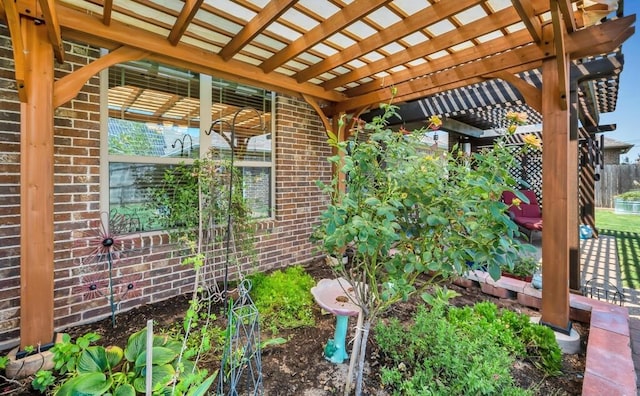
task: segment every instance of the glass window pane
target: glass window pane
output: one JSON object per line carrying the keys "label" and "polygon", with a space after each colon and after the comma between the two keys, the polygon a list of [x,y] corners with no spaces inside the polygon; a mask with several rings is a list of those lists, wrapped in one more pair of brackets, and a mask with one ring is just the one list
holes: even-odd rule
{"label": "glass window pane", "polygon": [[109,154],[119,155],[173,157],[190,157],[197,158],[200,145],[199,138],[200,116],[199,74],[176,68],[164,66],[151,61],[137,61],[110,67],[109,73],[108,109],[109,113]]}
{"label": "glass window pane", "polygon": [[271,92],[261,89],[215,79],[212,83],[212,124],[209,129],[211,140],[211,146],[222,152],[229,151],[232,145],[237,160],[256,161],[271,163],[272,157],[271,124],[272,98]]}
{"label": "glass window pane", "polygon": [[244,196],[252,210],[254,218],[266,218],[272,216],[271,189],[271,168],[264,167],[242,167],[243,183]]}
{"label": "glass window pane", "polygon": [[[169,185],[173,192],[179,191],[183,192],[188,180],[176,179],[170,184],[165,183],[164,176],[169,169],[176,169],[174,165],[124,163],[112,162],[109,166],[109,194],[110,216],[110,227],[121,233],[148,231],[166,229],[167,215],[168,208],[161,203],[158,199],[154,199],[154,194],[162,190]],[[185,216],[190,217],[185,221],[193,221],[193,225],[197,223],[197,196],[194,192],[194,210],[186,211]],[[182,172],[183,176],[189,172]]]}
{"label": "glass window pane", "polygon": [[108,137],[109,155],[123,155],[153,157],[197,158],[199,154],[199,132],[197,128],[189,128],[177,126],[148,123],[113,118],[109,118],[108,127]]}

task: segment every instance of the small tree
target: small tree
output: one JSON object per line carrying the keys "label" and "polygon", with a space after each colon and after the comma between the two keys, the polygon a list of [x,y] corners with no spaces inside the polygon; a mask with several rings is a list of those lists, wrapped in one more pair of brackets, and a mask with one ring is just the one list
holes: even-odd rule
{"label": "small tree", "polygon": [[[318,184],[333,197],[332,203],[321,216],[321,223],[315,234],[322,242],[322,246],[329,255],[341,258],[347,247],[355,252],[348,265],[339,264],[333,269],[354,287],[356,303],[362,310],[363,321],[361,346],[351,354],[357,359],[356,395],[361,395],[363,366],[369,330],[380,314],[396,302],[407,299],[416,289],[416,281],[420,276],[427,284],[466,272],[469,265],[486,267],[494,279],[500,277],[500,266],[511,268],[523,247],[517,239],[519,230],[506,214],[507,206],[499,200],[503,190],[513,191],[526,203],[526,198],[512,188],[518,183],[509,173],[510,166],[514,164],[514,153],[499,139],[490,150],[468,156],[454,146],[451,152],[426,154],[420,151],[420,140],[426,130],[394,132],[387,127],[389,118],[396,116],[396,106],[382,105],[384,113],[367,124],[359,122],[352,140],[340,142],[332,132],[328,143],[340,152],[329,159],[346,178],[348,185],[346,193],[337,189],[340,174],[336,174],[330,185]],[[508,118],[513,126],[524,121],[523,114],[509,113]],[[437,128],[441,122],[437,117],[431,117],[429,128]],[[525,140],[532,146],[540,143],[529,135]],[[344,393],[349,393],[350,377]],[[516,128],[509,126],[509,134]]]}

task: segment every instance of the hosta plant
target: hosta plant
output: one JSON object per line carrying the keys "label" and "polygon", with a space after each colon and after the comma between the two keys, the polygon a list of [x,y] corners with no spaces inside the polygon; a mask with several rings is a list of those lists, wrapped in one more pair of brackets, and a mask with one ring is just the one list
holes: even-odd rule
{"label": "hosta plant", "polygon": [[[145,394],[146,390],[147,364],[147,333],[146,328],[131,335],[124,350],[117,346],[104,347],[97,345],[89,345],[82,341],[81,345],[73,344],[68,338],[65,343],[71,346],[72,353],[68,353],[64,356],[54,356],[54,361],[61,362],[58,369],[64,368],[68,378],[53,393],[58,396],[83,395],[99,395],[110,394],[116,396],[123,396]],[[181,357],[182,342],[165,336],[153,335],[152,346],[151,385],[154,394],[180,395],[204,395],[214,380],[215,374],[205,379],[207,372],[198,368],[189,360]]]}

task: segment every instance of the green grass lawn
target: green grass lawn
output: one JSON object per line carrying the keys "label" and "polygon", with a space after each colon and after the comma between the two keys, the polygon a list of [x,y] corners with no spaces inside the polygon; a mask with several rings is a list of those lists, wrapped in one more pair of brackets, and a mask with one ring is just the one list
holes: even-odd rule
{"label": "green grass lawn", "polygon": [[615,214],[612,209],[596,209],[596,227],[601,235],[609,235],[616,238],[623,287],[635,289],[640,289],[640,215],[633,215],[627,214],[623,215]]}

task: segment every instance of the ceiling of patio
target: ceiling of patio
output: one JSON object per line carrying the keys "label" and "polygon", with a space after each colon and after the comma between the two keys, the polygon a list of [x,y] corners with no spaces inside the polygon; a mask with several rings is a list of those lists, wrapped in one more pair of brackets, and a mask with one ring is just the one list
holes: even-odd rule
{"label": "ceiling of patio", "polygon": [[[125,45],[151,52],[147,58],[238,82],[287,93],[302,94],[315,99],[327,114],[358,111],[390,99],[392,86],[398,90],[395,99],[398,103],[445,95],[452,98],[480,91],[472,87],[495,87],[495,80],[501,85],[496,92],[506,87],[516,92],[513,100],[506,98],[498,104],[526,105],[513,86],[497,77],[501,73],[515,76],[532,86],[539,86],[540,48],[543,26],[551,23],[550,0],[214,0],[55,0],[55,14],[64,38],[112,49]],[[575,32],[605,16],[616,18],[615,14],[590,0],[560,0],[557,5],[568,32]],[[582,94],[594,103],[607,104],[606,112],[615,108],[618,75],[622,66],[620,62],[619,68],[601,82],[604,89]],[[462,109],[468,123],[485,129],[488,115]],[[34,6],[34,1],[16,0],[17,8],[23,16]],[[432,110],[443,114],[452,112],[436,105]],[[533,120],[539,121],[539,114],[532,110]],[[617,17],[624,16],[620,6]]]}

